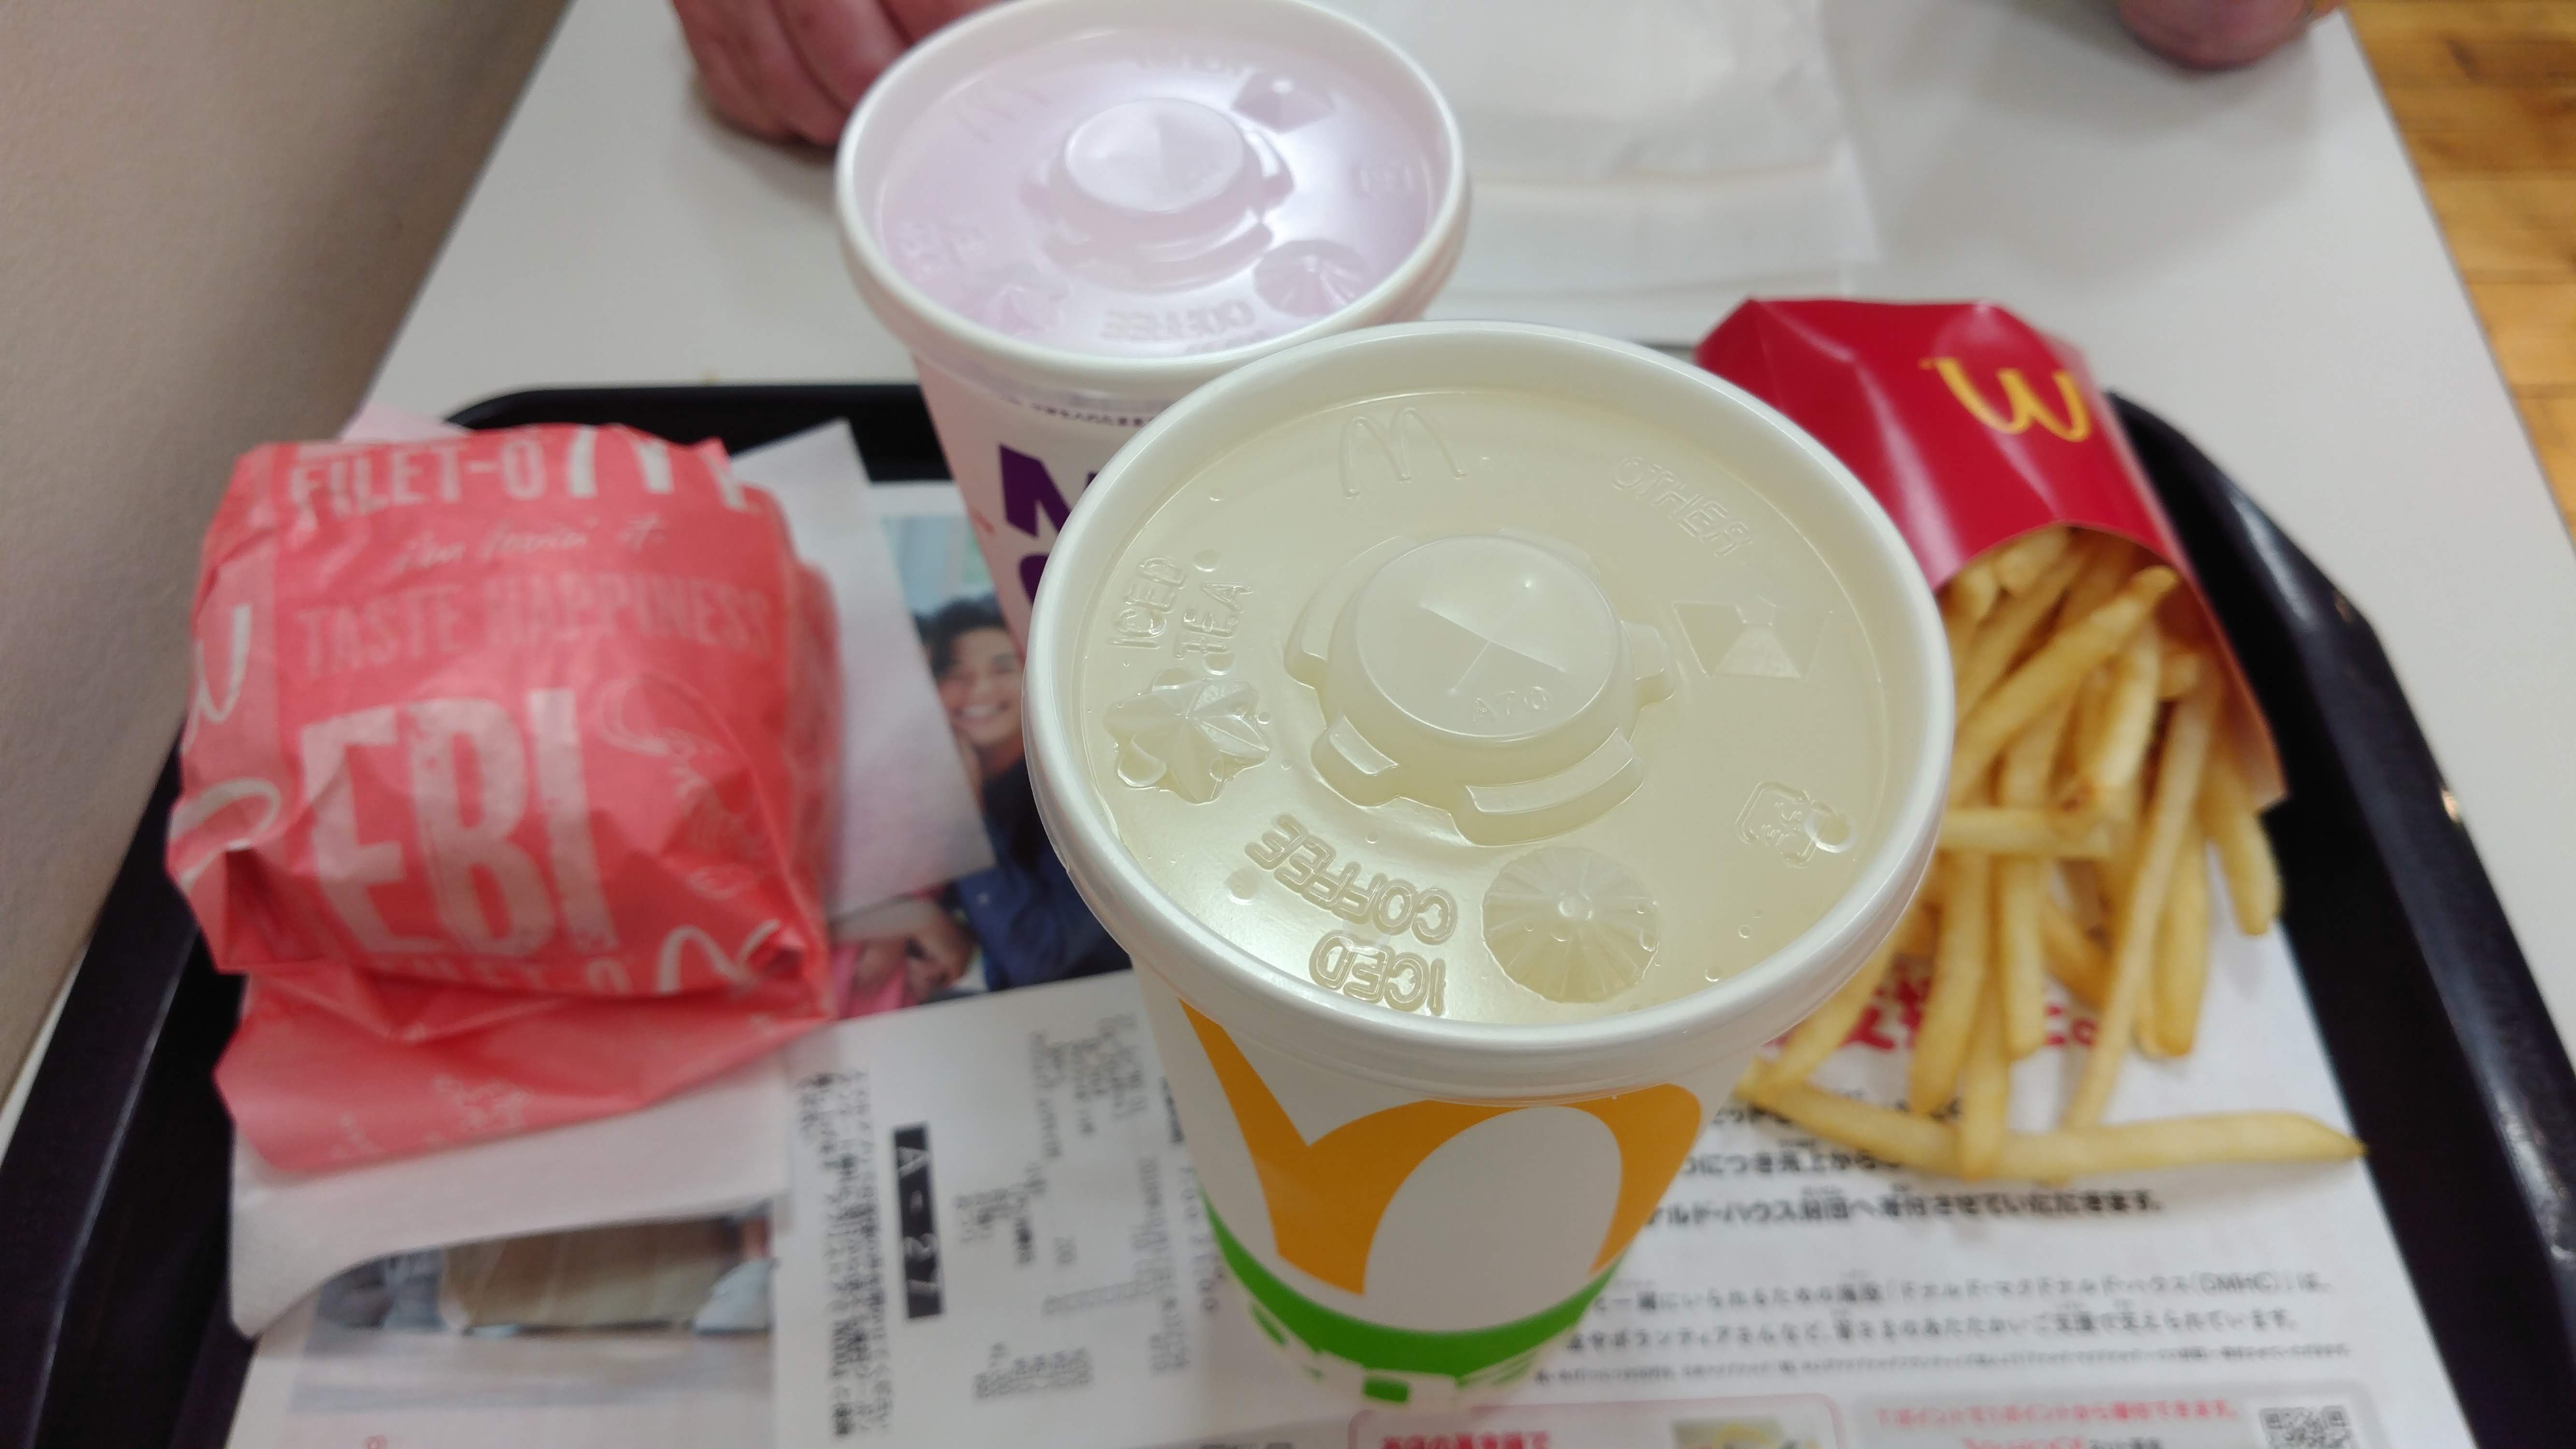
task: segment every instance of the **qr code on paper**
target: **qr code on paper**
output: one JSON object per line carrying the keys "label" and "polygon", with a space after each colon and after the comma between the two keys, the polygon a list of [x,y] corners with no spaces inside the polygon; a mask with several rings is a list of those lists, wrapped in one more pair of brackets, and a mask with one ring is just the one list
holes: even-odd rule
{"label": "qr code on paper", "polygon": [[2264,1435],[2265,1449],[2361,1449],[2361,1443],[2347,1409],[2339,1405],[2316,1407],[2286,1407],[2261,1409],[2259,1419]]}

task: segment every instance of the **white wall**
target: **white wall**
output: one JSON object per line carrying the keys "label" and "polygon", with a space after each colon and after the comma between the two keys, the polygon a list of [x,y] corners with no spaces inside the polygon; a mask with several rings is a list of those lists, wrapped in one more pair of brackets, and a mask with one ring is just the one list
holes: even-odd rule
{"label": "white wall", "polygon": [[355,405],[553,23],[562,0],[162,0],[0,0],[0,1081],[10,1080],[84,937],[182,715],[186,615],[199,539],[235,453],[264,440],[329,434]]}

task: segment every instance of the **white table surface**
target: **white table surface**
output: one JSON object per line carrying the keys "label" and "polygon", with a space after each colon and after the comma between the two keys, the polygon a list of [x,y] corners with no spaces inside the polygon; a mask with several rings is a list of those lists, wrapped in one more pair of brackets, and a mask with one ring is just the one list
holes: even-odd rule
{"label": "white table surface", "polygon": [[[2380,630],[2563,1033],[2576,1019],[2576,754],[2562,745],[2576,719],[2576,557],[2353,37],[2339,16],[2256,70],[2214,77],[2180,74],[2133,47],[2093,0],[1826,0],[1830,40],[1883,235],[1885,260],[1854,277],[1854,296],[1994,298],[2085,348],[2099,377],[2187,429],[2344,588]],[[436,414],[497,392],[544,384],[903,378],[910,361],[853,297],[836,250],[823,161],[726,134],[694,102],[677,29],[660,0],[577,0],[377,380],[376,400]],[[1662,331],[1696,337],[1719,313],[1702,303]]]}

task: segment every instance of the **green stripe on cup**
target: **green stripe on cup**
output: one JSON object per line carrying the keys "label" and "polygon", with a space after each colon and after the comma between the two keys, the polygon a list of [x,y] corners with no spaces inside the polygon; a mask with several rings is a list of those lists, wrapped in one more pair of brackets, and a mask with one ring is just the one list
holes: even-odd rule
{"label": "green stripe on cup", "polygon": [[1486,1328],[1451,1331],[1410,1330],[1373,1323],[1338,1312],[1308,1299],[1263,1267],[1234,1237],[1211,1206],[1207,1216],[1225,1262],[1257,1306],[1255,1316],[1267,1333],[1274,1323],[1309,1348],[1372,1370],[1446,1377],[1464,1383],[1533,1353],[1572,1326],[1617,1270],[1616,1263],[1567,1298],[1531,1316]]}

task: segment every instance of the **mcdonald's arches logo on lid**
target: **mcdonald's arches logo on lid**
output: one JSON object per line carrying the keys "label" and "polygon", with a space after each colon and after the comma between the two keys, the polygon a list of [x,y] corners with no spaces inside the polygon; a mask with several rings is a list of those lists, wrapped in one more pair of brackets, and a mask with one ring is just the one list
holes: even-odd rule
{"label": "mcdonald's arches logo on lid", "polygon": [[1957,357],[1940,356],[1921,359],[1920,366],[1936,371],[1955,399],[1986,427],[2009,434],[2020,435],[2036,423],[2047,432],[2070,443],[2090,437],[2094,427],[2081,390],[2065,368],[2051,373],[2064,410],[2063,418],[2051,412],[2019,368],[2003,367],[1996,370],[1996,384],[2004,397],[2004,410],[1997,411]]}
{"label": "mcdonald's arches logo on lid", "polygon": [[1364,481],[1374,482],[1378,475],[1366,466],[1372,452],[1383,465],[1386,482],[1409,482],[1416,477],[1418,456],[1426,468],[1433,457],[1449,479],[1466,478],[1467,471],[1439,428],[1418,407],[1406,406],[1398,409],[1383,424],[1365,414],[1354,414],[1343,421],[1339,443],[1340,482],[1344,497],[1362,497]]}
{"label": "mcdonald's arches logo on lid", "polygon": [[1279,1257],[1323,1282],[1356,1295],[1364,1293],[1367,1265],[1378,1229],[1397,1191],[1436,1150],[1480,1123],[1512,1113],[1557,1106],[1589,1114],[1608,1128],[1619,1152],[1620,1176],[1611,1217],[1591,1267],[1597,1273],[1620,1255],[1647,1221],[1703,1126],[1698,1098],[1678,1085],[1662,1084],[1632,1092],[1562,1103],[1493,1104],[1419,1100],[1356,1118],[1308,1142],[1226,1031],[1183,1002],[1182,1008],[1205,1052],[1246,1142],[1269,1213]]}

